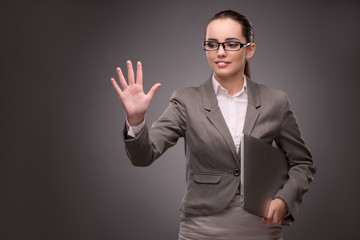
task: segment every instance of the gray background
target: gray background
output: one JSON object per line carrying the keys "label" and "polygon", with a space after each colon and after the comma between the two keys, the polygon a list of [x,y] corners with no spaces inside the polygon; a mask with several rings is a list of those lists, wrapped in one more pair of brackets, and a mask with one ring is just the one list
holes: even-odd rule
{"label": "gray background", "polygon": [[120,102],[109,80],[115,73],[115,66],[125,67],[126,59],[143,61],[145,87],[147,91],[156,81],[163,84],[155,96],[147,117],[148,124],[154,121],[166,107],[173,90],[200,84],[212,74],[201,46],[207,21],[219,10],[234,9],[249,17],[255,29],[256,54],[250,63],[254,80],[287,92],[307,143],[312,151],[318,173],[303,203],[301,213],[293,226],[284,229],[285,239],[359,239],[359,154],[359,86],[359,20],[360,4],[356,1],[205,1],[42,1],[38,2],[0,1],[1,45],[1,86],[0,239],[177,239],[179,220],[178,208],[184,191],[185,181],[185,165],[182,140],[148,168],[133,168],[125,154],[121,134],[125,116]]}

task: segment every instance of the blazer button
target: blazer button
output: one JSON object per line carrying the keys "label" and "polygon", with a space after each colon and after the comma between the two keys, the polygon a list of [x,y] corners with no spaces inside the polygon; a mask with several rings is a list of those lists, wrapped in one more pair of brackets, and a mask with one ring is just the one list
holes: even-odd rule
{"label": "blazer button", "polygon": [[233,173],[235,177],[236,176],[239,176],[240,174],[240,170],[239,169],[235,169]]}

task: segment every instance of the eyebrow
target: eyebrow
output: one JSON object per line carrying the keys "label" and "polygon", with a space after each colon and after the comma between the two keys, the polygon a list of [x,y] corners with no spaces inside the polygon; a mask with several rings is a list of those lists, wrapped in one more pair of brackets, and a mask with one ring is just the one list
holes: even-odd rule
{"label": "eyebrow", "polygon": [[[228,41],[235,40],[239,41],[239,39],[234,37],[230,37],[232,38],[226,38],[225,41]],[[218,39],[214,38],[208,38],[207,41],[218,41]]]}

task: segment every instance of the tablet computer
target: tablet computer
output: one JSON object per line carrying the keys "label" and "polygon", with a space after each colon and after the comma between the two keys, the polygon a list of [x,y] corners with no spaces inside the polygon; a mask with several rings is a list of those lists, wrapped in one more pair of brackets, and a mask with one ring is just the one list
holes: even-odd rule
{"label": "tablet computer", "polygon": [[244,133],[241,137],[241,182],[240,186],[241,200],[241,206],[249,213],[262,217],[266,217],[266,216],[270,202],[278,190],[281,189],[288,178],[288,162],[284,153],[279,149],[270,145],[263,141]]}

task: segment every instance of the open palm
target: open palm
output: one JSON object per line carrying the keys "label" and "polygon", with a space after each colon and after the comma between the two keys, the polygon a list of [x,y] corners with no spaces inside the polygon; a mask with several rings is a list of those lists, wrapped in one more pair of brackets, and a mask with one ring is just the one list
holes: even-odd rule
{"label": "open palm", "polygon": [[141,62],[137,62],[136,83],[134,72],[131,61],[127,60],[128,80],[128,85],[121,70],[118,66],[117,71],[121,87],[121,89],[114,78],[110,78],[112,83],[119,96],[127,115],[127,118],[131,126],[135,126],[141,123],[144,119],[146,111],[147,111],[155,93],[161,84],[157,83],[149,90],[148,94],[145,94],[143,90],[143,78],[142,67]]}

